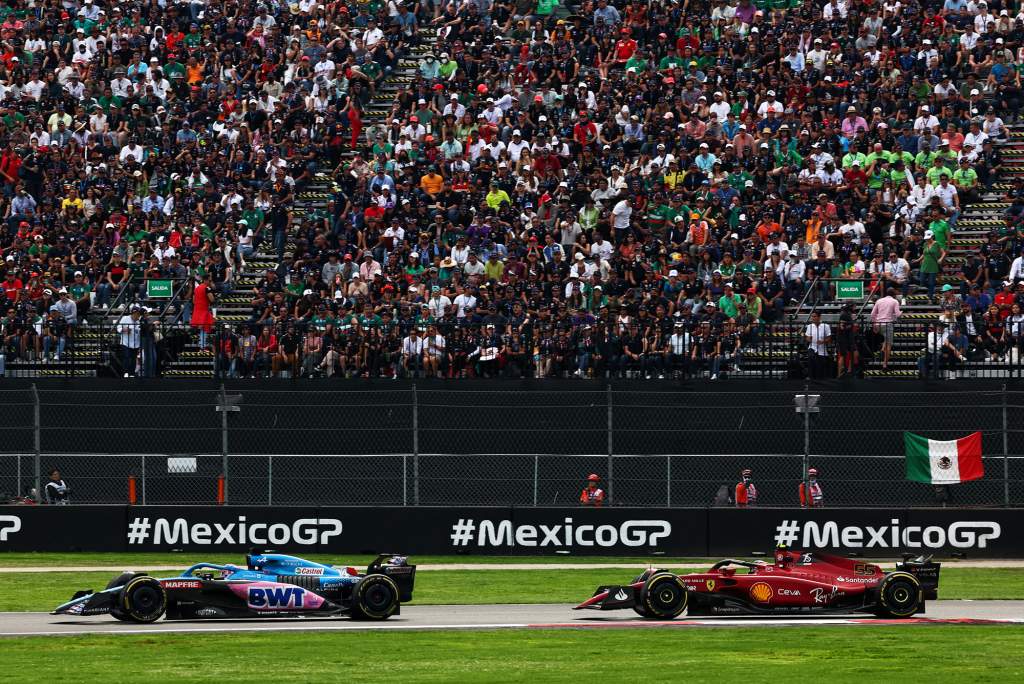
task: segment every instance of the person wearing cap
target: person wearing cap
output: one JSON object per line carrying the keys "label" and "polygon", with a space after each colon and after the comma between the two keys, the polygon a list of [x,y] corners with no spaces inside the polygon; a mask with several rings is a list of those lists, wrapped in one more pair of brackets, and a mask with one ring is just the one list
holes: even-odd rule
{"label": "person wearing cap", "polygon": [[798,496],[801,508],[820,508],[824,506],[823,490],[818,480],[818,470],[812,467],[807,470],[807,477],[806,482],[801,481],[798,486]]}
{"label": "person wearing cap", "polygon": [[599,508],[603,506],[605,501],[605,492],[599,485],[601,478],[596,474],[591,474],[587,476],[587,481],[582,491],[579,498],[580,505],[586,507]]}
{"label": "person wearing cap", "polygon": [[[979,177],[972,160],[963,155],[959,161],[958,167],[953,173],[951,180],[956,189],[956,196],[960,207],[976,203],[979,199]],[[942,199],[942,191],[937,192]]]}
{"label": "person wearing cap", "polygon": [[936,240],[932,230],[925,230],[924,235],[924,244],[921,251],[921,255],[911,265],[918,266],[921,279],[927,290],[929,300],[935,304],[935,292],[937,285],[937,279],[946,257],[946,252]]}
{"label": "person wearing cap", "polygon": [[735,485],[734,492],[734,505],[738,508],[744,508],[756,506],[758,494],[757,489],[752,479],[752,469],[748,468],[744,468],[741,472],[741,480]]}

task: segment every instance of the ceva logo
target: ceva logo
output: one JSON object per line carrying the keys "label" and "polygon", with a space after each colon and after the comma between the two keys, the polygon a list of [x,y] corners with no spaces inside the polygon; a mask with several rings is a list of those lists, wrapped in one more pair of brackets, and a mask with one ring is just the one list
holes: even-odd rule
{"label": "ceva logo", "polygon": [[248,590],[248,602],[250,607],[258,609],[302,608],[305,590],[298,587],[269,587],[265,588],[253,587]]}

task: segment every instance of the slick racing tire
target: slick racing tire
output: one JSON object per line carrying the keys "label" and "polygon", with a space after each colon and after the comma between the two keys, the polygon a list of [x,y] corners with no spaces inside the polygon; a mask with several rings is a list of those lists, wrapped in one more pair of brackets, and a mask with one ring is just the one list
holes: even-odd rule
{"label": "slick racing tire", "polygon": [[158,580],[148,576],[137,576],[129,581],[119,594],[116,605],[111,611],[115,618],[122,620],[140,623],[150,623],[159,619],[165,613],[167,602],[166,593]]}
{"label": "slick racing tire", "polygon": [[639,602],[634,608],[636,612],[645,618],[667,620],[676,618],[686,610],[688,602],[688,596],[685,584],[677,575],[669,572],[658,572],[648,577],[640,591]]}
{"label": "slick racing tire", "polygon": [[398,611],[400,593],[396,584],[389,576],[375,574],[366,576],[357,584],[353,594],[352,601],[351,618],[359,620],[384,620],[389,618]]}
{"label": "slick racing tire", "polygon": [[879,617],[894,618],[904,618],[911,617],[917,610],[922,601],[922,589],[919,581],[914,575],[904,572],[894,572],[885,576],[877,588],[877,606],[875,612]]}

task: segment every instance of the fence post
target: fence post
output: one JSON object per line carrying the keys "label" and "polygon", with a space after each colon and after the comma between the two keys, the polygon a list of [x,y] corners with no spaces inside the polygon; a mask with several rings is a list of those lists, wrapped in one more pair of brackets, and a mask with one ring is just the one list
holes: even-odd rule
{"label": "fence post", "polygon": [[1002,443],[1004,488],[1004,505],[1009,507],[1010,499],[1009,489],[1008,442],[1008,421],[1007,388],[1005,382],[1002,386]]}
{"label": "fence post", "polygon": [[413,479],[414,495],[413,497],[414,505],[418,506],[420,501],[419,472],[419,431],[418,408],[418,398],[416,384],[412,383],[411,387],[412,399],[413,464]]}
{"label": "fence post", "polygon": [[144,507],[146,504],[146,484],[147,480],[146,471],[146,458],[145,454],[142,455],[141,482],[141,502]]}
{"label": "fence post", "polygon": [[610,382],[606,387],[607,405],[607,466],[608,500],[609,505],[613,505],[613,404],[613,390]]}
{"label": "fence post", "polygon": [[533,505],[535,508],[538,504],[538,489],[539,467],[539,455],[535,453],[534,458],[533,490]]}
{"label": "fence post", "polygon": [[672,476],[671,467],[671,455],[666,455],[666,507],[671,507]]}
{"label": "fence post", "polygon": [[226,398],[226,390],[223,381],[220,386],[221,426],[222,438],[221,443],[222,473],[224,485],[223,492],[223,503],[228,504],[228,470],[229,466],[228,461],[228,406]]}
{"label": "fence post", "polygon": [[41,485],[41,408],[39,395],[37,387],[33,382],[32,387],[34,410],[34,483],[37,498],[41,501],[43,501]]}

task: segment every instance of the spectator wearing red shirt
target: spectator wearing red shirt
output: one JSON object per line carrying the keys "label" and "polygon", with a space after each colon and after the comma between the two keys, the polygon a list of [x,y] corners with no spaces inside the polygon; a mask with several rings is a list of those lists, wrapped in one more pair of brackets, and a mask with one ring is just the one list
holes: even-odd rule
{"label": "spectator wearing red shirt", "polygon": [[[22,280],[16,276],[14,270],[8,270],[2,285],[6,299],[12,303],[16,302],[24,284]],[[14,261],[14,256],[8,256],[6,262],[9,268],[13,267]]]}
{"label": "spectator wearing red shirt", "polygon": [[624,28],[620,31],[623,37],[616,42],[614,48],[614,62],[618,65],[622,65],[630,59],[636,51],[638,43],[630,37],[632,31],[628,28]]}
{"label": "spectator wearing red shirt", "polygon": [[867,182],[867,176],[861,168],[859,160],[854,160],[845,174],[845,179],[847,186],[863,188]]}
{"label": "spectator wearing red shirt", "polygon": [[598,131],[596,125],[589,120],[587,111],[580,111],[578,121],[574,127],[573,134],[574,139],[581,147],[585,147],[594,144],[597,139]]}
{"label": "spectator wearing red shirt", "polygon": [[994,302],[999,308],[1000,319],[1005,319],[1010,315],[1013,304],[1016,302],[1016,297],[1012,290],[1013,286],[1013,281],[1007,280],[1002,283],[1002,290],[994,296]]}

